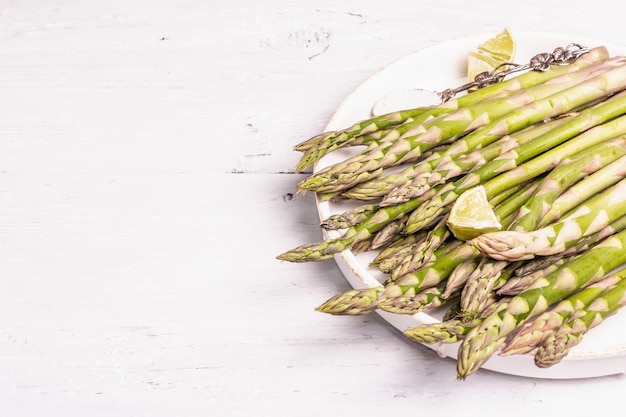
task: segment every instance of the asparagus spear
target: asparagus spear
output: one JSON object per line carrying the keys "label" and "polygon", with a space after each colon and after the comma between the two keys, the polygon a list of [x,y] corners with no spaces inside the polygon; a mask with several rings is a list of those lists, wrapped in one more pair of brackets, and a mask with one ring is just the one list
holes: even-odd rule
{"label": "asparagus spear", "polygon": [[378,206],[374,204],[365,204],[339,214],[335,214],[322,221],[320,225],[324,230],[338,230],[348,228],[357,225],[371,217],[378,209]]}
{"label": "asparagus spear", "polygon": [[[483,165],[504,153],[531,141],[563,124],[575,115],[569,114],[547,121],[541,121],[511,135],[507,135],[496,141],[484,147],[475,144],[470,141],[461,139],[450,145],[446,151],[439,154],[439,158],[426,161],[428,164],[421,173],[411,180],[394,188],[385,195],[380,204],[381,206],[398,204],[412,198],[417,197],[432,187],[464,174]],[[468,148],[473,151],[467,153]]]}
{"label": "asparagus spear", "polygon": [[[557,195],[585,174],[593,174],[574,186],[590,190],[585,193],[574,193],[579,199],[569,198],[569,205],[579,204],[586,197],[610,183],[593,178],[609,174],[616,182],[619,178],[618,170],[626,161],[621,158],[624,148],[616,148],[614,140],[595,148],[595,153],[584,152],[570,160],[565,160],[554,169],[542,183],[540,188],[523,210],[523,214],[515,220],[516,224],[523,223],[522,230],[530,230],[538,225],[538,217],[545,206],[549,206]],[[612,234],[626,227],[626,216],[611,223],[610,227],[590,235],[573,246],[559,253],[554,255],[537,258],[532,262],[527,262],[515,271],[515,277],[509,278],[503,286],[496,291],[500,295],[513,295],[517,294],[536,280],[563,264],[565,259],[589,248],[590,243],[600,240],[608,234]],[[519,231],[519,227],[513,227]]]}
{"label": "asparagus spear", "polygon": [[547,311],[528,321],[518,328],[509,338],[504,346],[499,353],[500,356],[508,356],[516,354],[525,354],[534,350],[540,345],[562,325],[570,318],[580,315],[579,311],[589,306],[591,302],[608,288],[613,286],[618,280],[614,275],[603,279],[594,284],[582,289],[551,307]]}
{"label": "asparagus spear", "polygon": [[562,266],[565,263],[569,262],[599,241],[626,228],[626,216],[622,216],[607,227],[583,239],[575,245],[558,254],[542,257],[535,258],[530,261],[525,261],[520,267],[515,270],[515,275],[507,280],[497,291],[497,295],[516,295],[525,290],[530,289],[546,275]]}
{"label": "asparagus spear", "polygon": [[[407,337],[417,342],[429,344],[438,343],[442,343],[449,344],[461,341],[470,330],[481,323],[481,318],[475,318],[470,320],[458,318],[453,318],[445,319],[445,316],[443,321],[439,322],[423,324],[405,330],[403,334]],[[508,300],[507,298],[502,298],[495,304],[491,306],[484,312],[486,316],[496,313],[506,308]]]}
{"label": "asparagus spear", "polygon": [[[477,258],[479,254],[477,250],[455,239],[447,241],[440,249],[432,263],[426,265],[422,256],[423,252],[418,252],[417,259],[407,258],[408,265],[401,263],[396,270],[391,271],[391,275],[386,283],[377,288],[375,293],[365,289],[362,294],[358,291],[350,291],[336,295],[318,307],[318,311],[334,314],[356,314],[359,307],[366,304],[367,308],[363,309],[362,314],[366,314],[379,307],[379,303],[388,306],[392,305],[397,306],[405,302],[410,302],[413,307],[404,309],[405,314],[414,313],[427,307],[416,302],[415,296],[425,290],[443,283],[444,287],[440,294],[442,299],[450,299],[462,286],[463,282],[457,282],[455,287],[448,281],[453,271],[461,265]],[[533,188],[529,184],[526,188],[522,188],[510,198],[515,203],[507,206],[503,202],[494,210],[498,216],[521,205],[531,194],[525,192]],[[429,248],[443,241],[446,230],[442,227],[437,227],[426,234],[427,238],[422,241],[423,245],[417,249]],[[358,301],[362,295],[366,301]],[[440,225],[445,224],[445,218]],[[420,294],[419,300],[423,301]],[[394,301],[384,301],[390,299]]]}
{"label": "asparagus spear", "polygon": [[591,175],[568,188],[556,199],[552,203],[550,207],[539,222],[538,226],[544,226],[557,221],[564,216],[570,215],[576,208],[581,200],[587,199],[608,187],[614,184],[626,176],[626,157],[622,157],[610,163]]}
{"label": "asparagus spear", "polygon": [[449,344],[458,342],[474,327],[480,323],[480,319],[476,319],[471,321],[465,321],[461,319],[452,319],[440,322],[417,326],[407,329],[402,333],[408,338],[417,342],[427,344],[442,343]]}
{"label": "asparagus spear", "polygon": [[[405,308],[402,314],[408,314],[420,311],[428,306],[425,301],[431,302],[442,295],[445,288],[445,281],[449,275],[460,263],[464,262],[467,258],[477,256],[479,252],[474,248],[466,244],[455,245],[453,250],[447,251],[445,245],[440,249],[442,255],[437,255],[435,263],[428,264],[417,270],[397,278],[393,283],[356,291],[348,291],[334,296],[318,307],[317,311],[333,314],[366,314],[383,305],[390,306],[398,306],[403,305],[408,306],[408,302],[413,303],[411,308]],[[429,292],[427,299],[422,298],[422,291],[431,291],[432,288],[436,288],[436,292]],[[444,284],[441,288],[437,288],[442,284]]]}
{"label": "asparagus spear", "polygon": [[[515,219],[515,215],[520,209],[534,194],[540,182],[535,179],[531,179],[525,183],[520,184],[517,188],[512,187],[493,197],[488,200],[491,206],[494,207],[494,211],[501,223],[503,227],[508,227]],[[510,196],[500,200],[501,196],[509,193],[513,191]]]}
{"label": "asparagus spear", "polygon": [[[299,191],[336,192],[350,187],[382,173],[383,168],[410,162],[421,157],[425,151],[482,127],[492,133],[478,137],[472,136],[472,144],[486,145],[513,131],[501,132],[502,124],[498,124],[496,120],[517,110],[530,106],[547,109],[543,117],[537,118],[534,122],[563,113],[604,95],[598,95],[606,89],[607,93],[617,91],[615,84],[620,75],[620,68],[624,67],[625,59],[618,58],[606,61],[594,67],[595,71],[582,70],[569,72],[565,75],[557,78],[562,82],[544,83],[521,91],[513,96],[481,103],[471,107],[459,109],[452,113],[442,115],[416,127],[405,125],[393,130],[378,147],[371,148],[363,153],[323,169],[303,180],[298,186]],[[554,107],[560,96],[564,96],[568,99]],[[561,112],[561,106],[571,106]]]}
{"label": "asparagus spear", "polygon": [[434,152],[417,163],[410,165],[403,169],[397,172],[388,172],[379,176],[374,177],[341,191],[338,195],[345,198],[355,200],[366,201],[377,200],[386,195],[392,190],[404,184],[425,173],[428,173],[430,161],[437,161],[441,156],[441,152]]}
{"label": "asparagus spear", "polygon": [[613,276],[620,281],[608,289],[595,299],[581,311],[582,314],[573,316],[552,333],[539,345],[534,359],[535,365],[541,368],[546,368],[557,364],[568,354],[571,349],[582,341],[585,334],[621,309],[626,302],[626,270],[622,269]]}
{"label": "asparagus spear", "polygon": [[405,246],[394,248],[390,251],[381,251],[376,257],[373,262],[370,263],[370,266],[377,267],[382,272],[386,274],[391,274],[406,258],[411,256],[411,254],[417,247],[420,243],[412,243]]}
{"label": "asparagus spear", "polygon": [[605,239],[566,265],[546,276],[543,286],[525,291],[510,300],[506,309],[483,319],[480,325],[473,328],[460,344],[457,365],[458,378],[462,380],[480,368],[504,343],[506,339],[512,332],[529,319],[542,313],[555,303],[560,301],[579,290],[603,278],[607,272],[613,270],[626,262],[626,230]]}
{"label": "asparagus spear", "polygon": [[433,254],[448,238],[451,234],[445,223],[445,218],[435,227],[431,230],[427,232],[426,237],[391,273],[389,282],[393,281],[399,277],[415,271],[431,260]]}
{"label": "asparagus spear", "polygon": [[526,290],[531,288],[533,284],[537,283],[547,275],[555,271],[567,262],[571,260],[569,256],[562,257],[526,273],[509,277],[505,283],[496,290],[496,294],[499,296],[512,296],[517,295]]}
{"label": "asparagus spear", "polygon": [[294,146],[294,150],[304,152],[301,159],[297,173],[308,167],[321,158],[325,154],[348,144],[351,140],[371,134],[388,128],[392,128],[417,119],[422,121],[440,114],[452,111],[452,109],[441,107],[419,107],[397,111],[367,119],[360,121],[345,129],[334,131],[328,131],[314,136]]}
{"label": "asparagus spear", "polygon": [[608,51],[604,46],[592,49],[567,66],[554,66],[548,71],[530,71],[513,78],[476,90],[468,94],[450,100],[438,106],[403,110],[360,121],[349,127],[338,131],[324,132],[298,144],[293,148],[298,151],[304,152],[296,172],[300,172],[319,160],[322,156],[349,143],[353,139],[399,125],[412,123],[419,125],[430,118],[462,108],[471,106],[497,98],[504,97],[526,88],[546,82],[554,78],[572,71],[580,70],[610,58]]}
{"label": "asparagus spear", "polygon": [[379,208],[373,215],[357,225],[350,227],[341,237],[328,239],[323,241],[309,244],[305,244],[278,255],[276,259],[292,262],[301,262],[320,261],[332,258],[334,254],[339,253],[350,248],[354,245],[362,241],[370,239],[373,234],[391,222],[402,217],[418,207],[422,202],[417,199],[413,199],[405,203],[394,206]]}
{"label": "asparagus spear", "polygon": [[[429,225],[433,220],[449,209],[448,205],[452,204],[462,192],[482,183],[488,197],[533,178],[548,171],[565,158],[595,145],[609,140],[626,133],[626,116],[622,116],[626,111],[626,93],[620,93],[596,106],[586,109],[566,123],[526,144],[486,164],[455,181],[436,187],[437,195],[412,213],[407,224],[406,233],[411,233]],[[597,88],[601,88],[599,81],[595,79]],[[524,120],[531,119],[535,116],[527,116]],[[550,103],[558,108],[560,104]]]}
{"label": "asparagus spear", "polygon": [[404,216],[394,220],[387,224],[375,233],[372,237],[372,242],[370,246],[371,250],[379,249],[384,247],[395,239],[395,237],[399,236],[401,231],[404,229],[407,218],[408,220],[408,215]]}
{"label": "asparagus spear", "polygon": [[375,307],[381,310],[397,314],[414,314],[428,308],[434,308],[443,305],[446,301],[443,297],[443,293],[445,289],[445,283],[441,282],[432,286],[422,289],[414,294],[411,289],[407,291],[402,287],[395,285],[386,285],[384,293],[376,300]]}
{"label": "asparagus spear", "polygon": [[[317,311],[335,315],[359,315],[368,314],[379,307],[379,302],[384,300],[388,297],[393,298],[404,290],[387,282],[379,286],[371,288],[349,290],[334,296],[316,308]],[[419,289],[420,294],[411,300],[414,304],[412,308],[416,310],[425,308],[427,304],[431,306],[438,303],[443,300],[440,295],[444,289],[432,287]],[[433,254],[433,259],[443,258],[446,254],[456,251],[457,245],[453,243],[451,246],[441,248]],[[382,298],[388,289],[390,293]],[[409,287],[405,291],[412,291]]]}
{"label": "asparagus spear", "polygon": [[514,271],[518,264],[500,261],[494,261],[482,256],[481,261],[475,271],[471,274],[463,288],[461,294],[460,302],[461,306],[461,313],[464,318],[472,318],[479,317],[481,312],[491,305],[497,302],[498,298],[496,290],[506,282],[514,273]]}
{"label": "asparagus spear", "polygon": [[349,290],[334,296],[321,305],[316,307],[316,311],[322,312],[335,315],[360,315],[367,314],[377,308],[377,303],[380,295],[384,290],[384,286],[370,288]]}
{"label": "asparagus spear", "polygon": [[[536,186],[534,181],[529,181],[527,184],[523,184],[516,188],[510,188],[492,197],[489,202],[492,207],[499,207],[505,204],[518,197],[523,193],[528,193],[532,194]],[[512,210],[508,211],[503,216],[506,217],[519,208],[521,204],[515,206]],[[532,187],[533,191],[529,191]]]}
{"label": "asparagus spear", "polygon": [[579,210],[585,213],[578,216],[573,216],[551,225],[530,232],[504,231],[487,233],[471,240],[467,243],[476,247],[483,253],[495,259],[511,261],[532,259],[536,256],[545,256],[559,253],[574,245],[584,238],[600,231],[609,226],[613,222],[626,215],[626,178],[615,185],[588,200]]}
{"label": "asparagus spear", "polygon": [[[456,171],[445,172],[451,168],[447,165],[453,163],[445,150],[433,153],[426,158],[397,172],[392,172],[375,177],[342,191],[339,195],[345,198],[365,201],[369,201],[383,198],[382,205],[397,204],[407,199],[418,197],[424,192],[439,182],[448,180],[460,174]],[[508,135],[488,146],[489,150],[478,149],[467,154],[461,153],[458,157],[464,166],[462,170],[469,171],[469,166],[478,167],[495,157],[494,151],[508,151],[516,146],[557,127],[576,115],[573,112],[569,114],[532,125],[513,135]],[[442,171],[439,175],[430,171]]]}
{"label": "asparagus spear", "polygon": [[382,271],[389,274],[403,259],[409,256],[415,248],[427,238],[427,232],[423,233],[418,233],[405,236],[400,236],[396,238],[395,242],[391,243],[386,247],[380,250],[379,252],[370,263],[370,267],[377,267]]}
{"label": "asparagus spear", "polygon": [[[507,224],[511,221],[509,216],[526,203],[533,193],[537,186],[537,182],[530,181],[517,190],[511,188],[498,195],[490,200],[492,204],[497,202],[494,212],[503,225]],[[445,295],[447,297],[463,288],[470,279],[477,279],[480,275],[486,280],[489,274],[482,274],[477,267],[485,264],[485,257],[471,257],[456,268],[447,279]],[[468,304],[468,296],[461,296],[461,307],[466,310],[470,308]],[[506,196],[502,201],[498,198],[502,195]],[[501,268],[496,268],[491,270],[499,272]],[[474,271],[473,273],[467,271]]]}
{"label": "asparagus spear", "polygon": [[[381,271],[391,274],[387,282],[391,282],[398,277],[414,271],[421,267],[424,263],[432,261],[432,251],[446,240],[444,236],[449,236],[449,231],[445,225],[446,217],[444,216],[438,225],[431,230],[407,235],[408,237],[421,235],[419,241],[390,261]],[[499,194],[490,200],[491,205],[497,205],[495,212],[503,225],[508,224],[511,214],[519,208],[532,194],[537,184],[531,182],[521,186],[517,189],[511,188]],[[447,280],[447,286],[443,296],[449,298],[461,288],[468,276],[460,270],[469,267],[474,263],[473,257],[455,268]],[[446,245],[446,252],[454,250],[462,242],[454,240]],[[377,258],[381,259],[388,255],[384,250]]]}
{"label": "asparagus spear", "polygon": [[473,272],[478,266],[480,261],[480,257],[470,257],[456,267],[450,274],[446,280],[445,292],[441,295],[445,298],[451,297],[453,294],[460,293],[462,289],[470,278]]}
{"label": "asparagus spear", "polygon": [[[412,211],[421,204],[421,201],[410,200],[405,203],[392,207],[385,208],[385,210],[380,210],[370,218],[357,226],[350,228],[343,237],[324,242],[317,244],[305,245],[278,256],[278,259],[286,260],[294,262],[304,262],[312,260],[321,260],[331,258],[333,254],[349,248],[352,245],[368,238],[375,232],[388,223]],[[611,79],[607,74],[604,74],[608,81]]]}
{"label": "asparagus spear", "polygon": [[[524,204],[514,222],[512,230],[523,231],[530,231],[537,228],[545,214],[549,210],[553,203],[563,192],[582,179],[597,172],[603,172],[603,167],[612,163],[620,157],[626,157],[626,142],[622,138],[599,144],[593,148],[593,152],[586,150],[563,160],[553,169],[546,176],[541,182],[534,195]],[[622,163],[626,163],[625,158]]]}

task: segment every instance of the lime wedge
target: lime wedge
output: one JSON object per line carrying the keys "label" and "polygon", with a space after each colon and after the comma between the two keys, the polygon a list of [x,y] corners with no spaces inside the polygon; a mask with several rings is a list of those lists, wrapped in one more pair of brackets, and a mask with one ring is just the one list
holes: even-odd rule
{"label": "lime wedge", "polygon": [[482,186],[477,186],[462,193],[453,204],[447,222],[448,227],[457,239],[462,240],[470,240],[484,233],[498,231],[502,227],[487,198],[485,190]]}
{"label": "lime wedge", "polygon": [[481,44],[475,48],[470,49],[468,56],[468,79],[470,82],[475,80],[475,77],[482,72],[490,72],[499,66],[506,63],[511,63],[514,58],[516,50],[516,43],[514,37],[506,27],[504,30]]}

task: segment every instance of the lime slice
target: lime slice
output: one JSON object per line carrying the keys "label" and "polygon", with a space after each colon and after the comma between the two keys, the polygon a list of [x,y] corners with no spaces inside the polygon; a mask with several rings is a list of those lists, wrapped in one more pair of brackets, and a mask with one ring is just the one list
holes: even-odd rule
{"label": "lime slice", "polygon": [[457,239],[462,240],[469,240],[488,232],[498,231],[502,227],[487,198],[485,190],[482,186],[477,186],[462,193],[453,204],[447,222],[448,227]]}
{"label": "lime slice", "polygon": [[470,82],[475,80],[475,77],[482,72],[490,72],[499,66],[506,63],[511,63],[514,58],[516,50],[516,43],[514,38],[509,30],[506,27],[504,30],[481,44],[477,47],[470,50],[468,54],[468,78]]}

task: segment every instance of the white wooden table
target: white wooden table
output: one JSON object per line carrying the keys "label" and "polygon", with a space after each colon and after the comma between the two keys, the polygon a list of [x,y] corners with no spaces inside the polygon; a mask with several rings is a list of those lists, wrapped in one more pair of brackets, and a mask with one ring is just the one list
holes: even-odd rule
{"label": "white wooden table", "polygon": [[19,2],[3,0],[0,9],[0,416],[297,416],[463,413],[470,416],[554,414],[571,405],[572,415],[591,415],[602,405],[621,404],[626,383],[624,374],[583,380],[531,379],[481,370],[462,383],[456,380],[455,361],[439,358],[433,350],[410,342],[377,315],[339,318],[315,312],[314,307],[349,286],[334,263],[291,264],[274,259],[283,250],[321,239],[313,197],[293,194],[304,174],[292,174],[299,156],[291,146],[321,131],[343,98],[378,68],[415,50],[459,36],[497,30],[554,30],[621,42],[626,38],[626,25],[615,1],[490,1],[441,0],[437,2],[334,0],[87,1],[63,0]]}

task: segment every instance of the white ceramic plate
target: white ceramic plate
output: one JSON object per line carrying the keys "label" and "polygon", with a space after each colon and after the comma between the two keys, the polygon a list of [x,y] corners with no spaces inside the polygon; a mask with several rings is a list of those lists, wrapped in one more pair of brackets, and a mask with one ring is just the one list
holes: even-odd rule
{"label": "white ceramic plate", "polygon": [[[467,51],[495,34],[494,32],[451,40],[418,51],[400,59],[383,68],[352,92],[339,107],[327,126],[325,130],[336,130],[348,127],[357,121],[371,117],[372,106],[391,91],[406,88],[423,88],[440,91],[450,87],[456,87],[465,83]],[[583,378],[625,373],[626,366],[626,312],[619,312],[588,333],[582,342],[572,350],[562,362],[547,369],[535,367],[532,354],[505,357],[493,356],[482,368],[514,375],[542,378]],[[545,32],[513,32],[517,42],[515,63],[526,63],[533,55],[543,52],[551,52],[557,47],[575,43],[589,47],[606,46],[612,56],[626,54],[626,46],[577,35]],[[355,255],[348,250],[334,256],[337,264],[353,288],[364,288],[378,286],[384,277],[382,273],[367,266],[373,258],[374,252]],[[384,319],[401,331],[425,323],[440,321],[440,313],[429,311],[412,315],[401,315],[378,311]],[[324,219],[333,214],[345,211],[353,203],[317,202],[320,218]],[[315,166],[316,170],[343,160],[354,153],[355,149],[340,149],[326,156]],[[458,344],[443,344],[439,345],[425,345],[437,351],[443,357],[457,359]],[[328,232],[325,237],[338,237],[338,232]]]}

